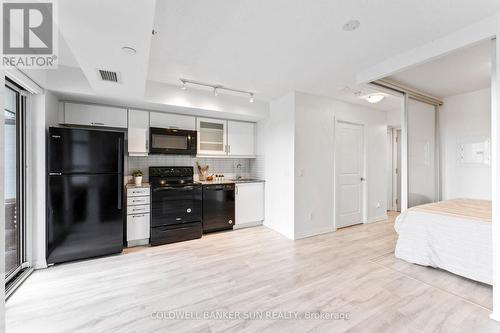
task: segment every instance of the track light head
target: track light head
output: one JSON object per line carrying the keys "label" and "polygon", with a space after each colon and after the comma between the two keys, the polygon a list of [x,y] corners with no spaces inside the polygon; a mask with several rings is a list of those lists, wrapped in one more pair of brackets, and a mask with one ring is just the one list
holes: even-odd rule
{"label": "track light head", "polygon": [[216,87],[214,87],[213,92],[214,96],[217,97],[218,95],[218,88]]}
{"label": "track light head", "polygon": [[182,90],[186,90],[187,89],[186,84],[186,82],[184,81],[180,81],[182,82],[181,89]]}
{"label": "track light head", "polygon": [[254,102],[254,95],[255,94],[251,93],[250,94],[249,102],[252,103]]}

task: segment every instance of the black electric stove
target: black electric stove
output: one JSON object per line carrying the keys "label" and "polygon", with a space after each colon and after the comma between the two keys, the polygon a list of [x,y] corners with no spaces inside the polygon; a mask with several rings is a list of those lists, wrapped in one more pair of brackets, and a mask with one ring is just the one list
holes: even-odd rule
{"label": "black electric stove", "polygon": [[149,167],[149,179],[152,191],[151,216],[151,245],[153,246],[199,238],[202,236],[202,215],[203,211],[202,202],[203,197],[201,184],[194,182],[193,177],[194,171],[194,167]]}

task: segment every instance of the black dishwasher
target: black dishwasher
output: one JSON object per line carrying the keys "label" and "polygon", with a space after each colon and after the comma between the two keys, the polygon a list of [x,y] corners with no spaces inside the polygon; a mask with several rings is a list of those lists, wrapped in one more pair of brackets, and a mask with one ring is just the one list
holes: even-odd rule
{"label": "black dishwasher", "polygon": [[216,184],[212,185],[203,185],[203,213],[202,224],[204,233],[215,231],[228,230],[232,229],[235,221],[235,184]]}

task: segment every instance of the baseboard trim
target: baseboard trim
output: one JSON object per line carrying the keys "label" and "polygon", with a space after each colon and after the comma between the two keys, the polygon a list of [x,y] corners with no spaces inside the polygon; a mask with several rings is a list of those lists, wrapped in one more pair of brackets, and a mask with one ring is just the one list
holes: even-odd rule
{"label": "baseboard trim", "polygon": [[500,312],[498,311],[493,311],[490,315],[490,319],[494,320],[498,322],[500,322]]}
{"label": "baseboard trim", "polygon": [[385,220],[389,219],[388,218],[388,215],[386,214],[382,215],[381,216],[368,218],[367,223],[371,223],[378,222]]}
{"label": "baseboard trim", "polygon": [[234,225],[233,229],[235,230],[240,229],[252,227],[261,226],[263,225],[263,221],[257,221],[255,222],[251,222],[239,224]]}
{"label": "baseboard trim", "polygon": [[33,268],[36,270],[40,269],[44,269],[48,267],[47,262],[45,260],[43,260],[38,261],[34,261],[33,264]]}
{"label": "baseboard trim", "polygon": [[327,233],[334,232],[335,230],[333,226],[329,226],[327,227],[315,230],[313,230],[309,232],[296,233],[294,238],[295,240],[300,239],[311,237]]}
{"label": "baseboard trim", "polygon": [[148,245],[150,243],[150,239],[148,238],[146,239],[137,240],[129,241],[127,243],[127,247],[131,247],[140,246]]}

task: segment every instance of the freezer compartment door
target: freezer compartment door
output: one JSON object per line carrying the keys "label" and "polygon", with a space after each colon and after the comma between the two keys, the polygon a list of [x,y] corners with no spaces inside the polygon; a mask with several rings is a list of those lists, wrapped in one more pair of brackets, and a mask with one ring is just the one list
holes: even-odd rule
{"label": "freezer compartment door", "polygon": [[120,132],[66,128],[56,128],[52,127],[49,129],[48,146],[48,156],[47,160],[49,173],[55,174],[60,173],[123,173],[123,152],[124,134]]}

